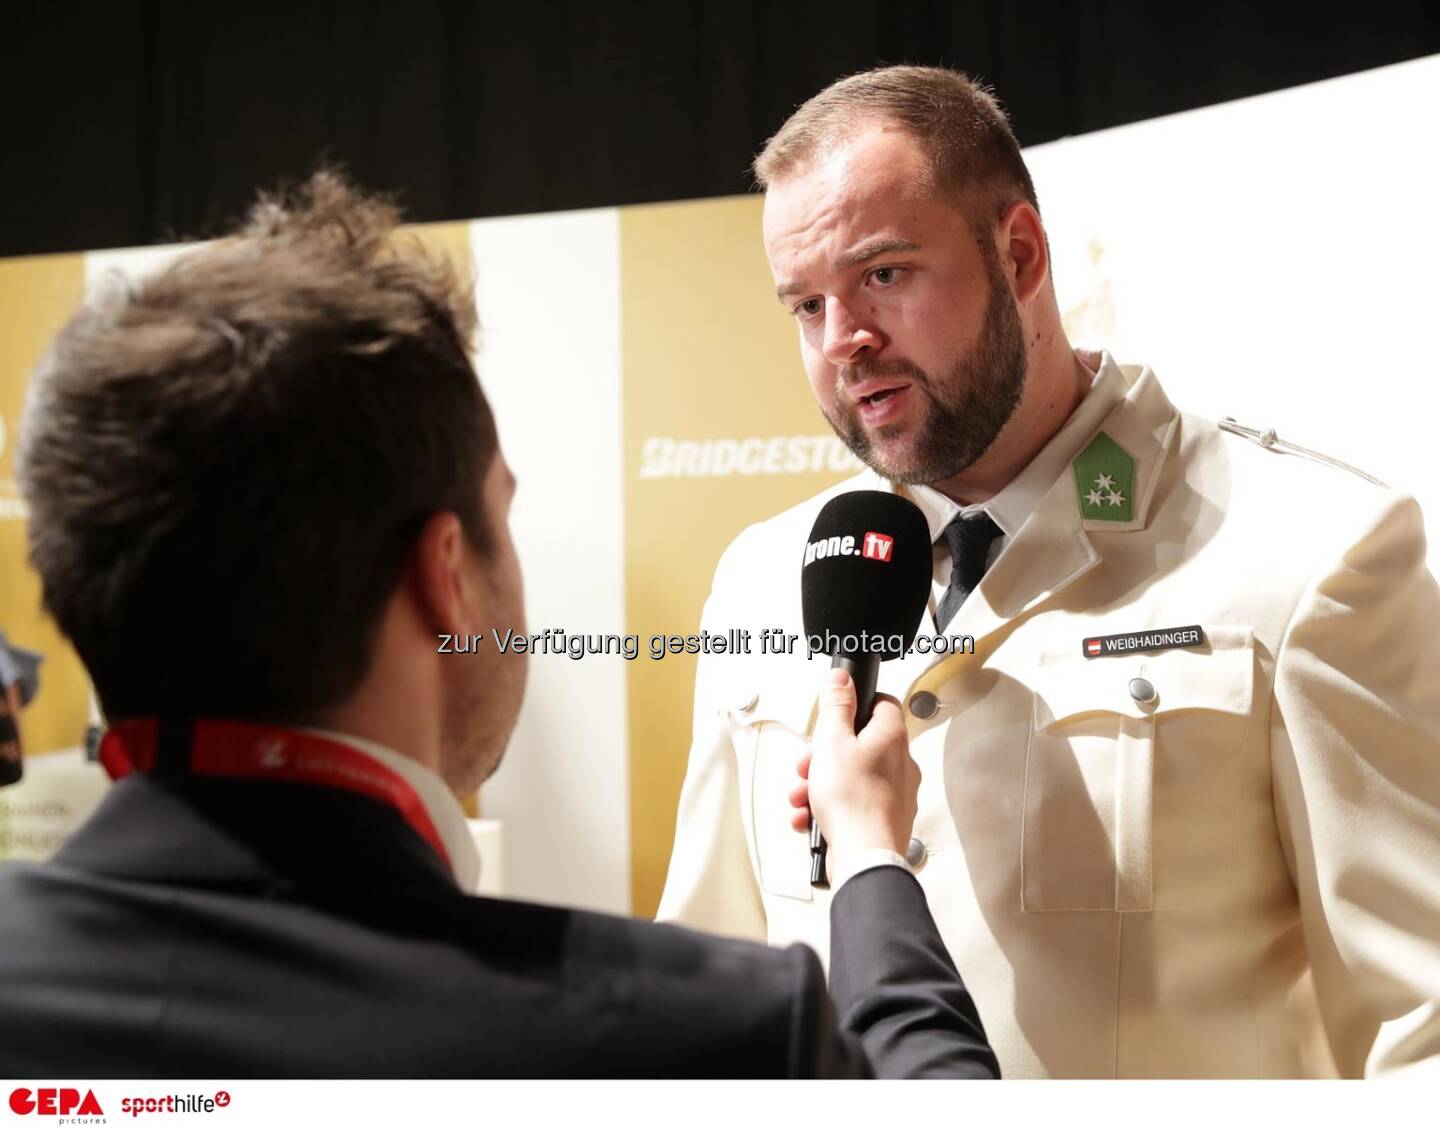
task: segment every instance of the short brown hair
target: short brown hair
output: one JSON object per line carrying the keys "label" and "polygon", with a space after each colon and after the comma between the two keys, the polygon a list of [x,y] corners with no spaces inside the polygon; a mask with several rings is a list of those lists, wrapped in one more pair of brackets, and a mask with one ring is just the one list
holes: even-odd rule
{"label": "short brown hair", "polygon": [[1034,185],[1007,117],[993,93],[961,72],[939,67],[893,66],[859,73],[837,81],[801,105],[766,144],[752,165],[757,181],[763,189],[807,164],[828,146],[844,139],[859,125],[876,121],[894,122],[907,130],[928,149],[934,191],[957,197],[974,224],[992,222],[1018,193],[1039,211]]}
{"label": "short brown hair", "polygon": [[327,170],[294,192],[261,198],[238,234],[187,253],[153,278],[103,294],[81,309],[59,335],[34,376],[20,442],[19,475],[29,510],[30,559],[42,579],[45,605],[84,659],[109,718],[171,713],[302,722],[348,698],[369,668],[373,638],[417,532],[432,512],[454,511],[478,550],[490,545],[480,486],[497,446],[494,423],[468,356],[475,318],[472,291],[448,263],[395,236],[399,213],[387,200],[363,195]]}

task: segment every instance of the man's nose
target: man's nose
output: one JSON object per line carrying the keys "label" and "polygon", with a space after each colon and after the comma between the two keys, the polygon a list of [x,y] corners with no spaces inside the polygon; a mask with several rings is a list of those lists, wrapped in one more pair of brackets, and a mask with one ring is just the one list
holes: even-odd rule
{"label": "man's nose", "polygon": [[849,365],[869,356],[881,348],[883,342],[877,326],[869,319],[837,298],[828,300],[825,322],[823,351],[827,360],[834,365]]}

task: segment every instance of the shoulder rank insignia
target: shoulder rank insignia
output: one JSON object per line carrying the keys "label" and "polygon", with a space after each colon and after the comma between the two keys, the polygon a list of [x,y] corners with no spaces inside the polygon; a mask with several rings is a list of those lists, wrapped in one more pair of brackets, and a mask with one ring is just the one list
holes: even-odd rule
{"label": "shoulder rank insignia", "polygon": [[1267,450],[1300,456],[1324,465],[1349,472],[1374,485],[1385,487],[1385,483],[1369,474],[1347,463],[1311,449],[1280,439],[1274,429],[1262,431],[1241,425],[1232,418],[1227,416],[1218,422],[1219,429],[1247,439]]}
{"label": "shoulder rank insignia", "polygon": [[1134,501],[1134,459],[1102,430],[1072,462],[1081,517],[1086,520],[1099,521],[1129,522],[1132,518]]}

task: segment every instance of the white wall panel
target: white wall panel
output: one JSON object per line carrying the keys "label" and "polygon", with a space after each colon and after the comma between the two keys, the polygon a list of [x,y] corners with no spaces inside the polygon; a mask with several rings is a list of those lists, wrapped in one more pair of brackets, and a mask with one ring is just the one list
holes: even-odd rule
{"label": "white wall panel", "polygon": [[[618,211],[608,210],[478,221],[471,226],[482,334],[478,368],[498,421],[503,449],[519,483],[510,521],[525,572],[527,613],[531,632],[552,628],[589,633],[624,633]],[[481,792],[484,815],[504,822],[507,896],[630,912],[627,724],[624,660],[615,656],[569,657],[537,655],[531,658],[525,706],[503,766]]]}

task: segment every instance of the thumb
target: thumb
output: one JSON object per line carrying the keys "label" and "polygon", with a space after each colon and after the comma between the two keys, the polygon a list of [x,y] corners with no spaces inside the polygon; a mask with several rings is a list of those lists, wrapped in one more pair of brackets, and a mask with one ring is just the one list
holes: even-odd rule
{"label": "thumb", "polygon": [[827,672],[820,696],[818,717],[844,732],[853,732],[855,715],[857,706],[855,685],[847,670],[835,668]]}

